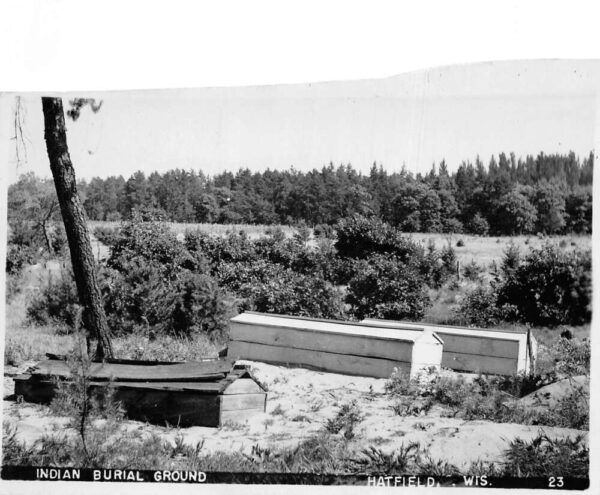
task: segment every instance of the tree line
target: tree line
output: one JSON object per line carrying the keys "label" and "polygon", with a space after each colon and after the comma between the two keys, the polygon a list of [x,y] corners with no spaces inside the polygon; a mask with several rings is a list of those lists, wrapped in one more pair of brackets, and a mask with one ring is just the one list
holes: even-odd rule
{"label": "tree line", "polygon": [[[451,174],[445,161],[435,164],[428,174],[412,174],[406,170],[390,173],[379,164],[373,164],[368,174],[362,174],[349,165],[329,165],[307,172],[301,172],[294,169],[251,172],[248,168],[209,176],[200,171],[176,169],[163,173],[154,172],[148,175],[139,170],[126,179],[122,175],[79,181],[78,188],[89,220],[113,221],[131,218],[133,212],[141,209],[152,210],[165,220],[175,222],[221,223],[333,225],[341,218],[359,215],[378,218],[405,232],[471,233],[481,235],[501,235],[579,233],[591,233],[592,202],[593,152],[582,159],[571,152],[567,154],[543,154],[518,159],[514,153],[492,156],[486,165],[478,156],[474,162],[465,161]],[[51,219],[53,190],[52,183],[28,174],[9,187],[9,217],[22,218],[23,209],[36,212],[32,215],[41,223]]]}

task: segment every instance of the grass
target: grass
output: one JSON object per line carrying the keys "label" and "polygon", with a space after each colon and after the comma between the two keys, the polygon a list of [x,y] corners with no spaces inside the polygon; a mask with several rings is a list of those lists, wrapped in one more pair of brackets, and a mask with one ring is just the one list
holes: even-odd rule
{"label": "grass", "polygon": [[[251,238],[256,238],[266,234],[267,229],[281,228],[287,237],[291,237],[296,230],[294,227],[285,225],[266,225],[244,224],[226,224],[204,223],[183,223],[165,222],[176,235],[183,234],[189,231],[199,230],[211,235],[223,236],[231,232],[245,232]],[[89,221],[88,224],[91,232],[97,227],[117,229],[121,224],[121,222],[95,221]]]}
{"label": "grass", "polygon": [[432,371],[424,376],[411,378],[400,371],[395,371],[386,383],[385,388],[391,401],[391,408],[398,416],[418,416],[431,410],[433,406],[442,406],[444,416],[461,418],[467,420],[487,420],[499,423],[513,423],[529,425],[541,425],[589,430],[589,391],[573,383],[571,389],[552,406],[531,406],[520,403],[518,399],[544,385],[567,377],[585,374],[590,374],[589,362],[590,350],[588,341],[578,342],[562,339],[549,350],[550,358],[546,367],[541,374],[532,376],[518,375],[511,377],[498,377],[478,376],[467,379],[462,375],[442,374]]}
{"label": "grass", "polygon": [[[204,335],[198,335],[190,339],[165,336],[159,336],[151,342],[147,337],[133,334],[123,337],[113,338],[112,342],[115,355],[123,359],[155,360],[162,361],[196,361],[204,359],[214,359],[218,357],[219,345]],[[57,334],[52,325],[43,327],[13,328],[6,334],[4,354],[5,365],[18,366],[25,362],[46,359],[46,353],[66,354],[74,347],[75,341],[73,335]]]}
{"label": "grass", "polygon": [[119,469],[201,470],[211,472],[267,472],[290,473],[395,475],[406,474],[445,476],[486,474],[496,476],[570,476],[584,478],[588,476],[589,462],[589,449],[582,437],[552,440],[542,434],[528,442],[518,439],[510,443],[501,462],[496,464],[477,462],[462,469],[446,461],[431,458],[419,443],[407,443],[393,451],[384,451],[375,445],[354,449],[351,444],[323,432],[310,437],[295,447],[271,448],[255,444],[248,453],[240,451],[228,452],[204,452],[202,442],[192,445],[186,444],[182,437],[172,442],[165,441],[159,435],[125,431],[119,428],[110,430],[105,426],[96,426],[93,433],[94,449],[89,456],[85,455],[77,438],[63,433],[56,436],[45,436],[30,446],[18,441],[16,429],[4,423],[2,465],[73,467],[97,467]]}

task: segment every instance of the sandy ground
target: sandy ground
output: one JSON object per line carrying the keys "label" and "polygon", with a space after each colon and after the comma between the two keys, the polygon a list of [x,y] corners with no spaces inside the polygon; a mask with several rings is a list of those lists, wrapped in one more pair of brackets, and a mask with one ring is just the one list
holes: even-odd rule
{"label": "sandy ground", "polygon": [[[182,434],[186,443],[193,445],[203,441],[203,451],[249,451],[255,444],[274,447],[292,446],[322,430],[327,419],[334,417],[342,404],[356,400],[365,419],[356,426],[356,448],[373,444],[384,451],[392,451],[409,442],[419,442],[435,460],[445,460],[461,467],[479,460],[498,461],[510,441],[518,437],[528,441],[542,431],[551,438],[573,437],[583,433],[587,438],[587,432],[569,429],[511,424],[498,424],[486,421],[466,421],[461,419],[440,417],[439,412],[432,410],[426,415],[415,417],[401,417],[394,414],[390,401],[384,394],[385,379],[356,377],[298,369],[293,369],[247,361],[256,376],[269,389],[266,413],[258,414],[245,422],[227,424],[220,428],[195,427],[170,429],[134,421],[125,421],[123,428],[157,433],[172,442],[178,434]],[[27,363],[17,368],[5,368],[3,398],[4,422],[16,426],[19,440],[31,443],[45,435],[64,431],[67,419],[50,415],[47,407],[25,403],[17,403],[10,397],[14,389],[12,377],[35,363]]]}

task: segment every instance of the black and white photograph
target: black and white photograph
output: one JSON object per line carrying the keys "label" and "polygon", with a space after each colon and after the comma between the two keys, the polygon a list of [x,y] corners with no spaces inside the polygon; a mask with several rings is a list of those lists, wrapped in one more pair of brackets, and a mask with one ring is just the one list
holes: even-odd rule
{"label": "black and white photograph", "polygon": [[0,93],[5,269],[3,291],[2,484],[27,481],[42,491],[56,482],[87,483],[89,487],[115,482],[161,485],[290,485],[391,487],[589,490],[590,485],[591,387],[593,169],[598,159],[600,60],[563,58],[483,61],[442,65],[359,79],[157,89],[12,90]]}

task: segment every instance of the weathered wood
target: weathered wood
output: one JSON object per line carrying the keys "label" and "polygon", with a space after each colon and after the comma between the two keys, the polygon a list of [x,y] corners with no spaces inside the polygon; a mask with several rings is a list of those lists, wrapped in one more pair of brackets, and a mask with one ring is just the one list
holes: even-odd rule
{"label": "weathered wood", "polygon": [[442,331],[438,333],[444,342],[444,349],[453,352],[458,352],[483,356],[498,357],[514,358],[518,355],[519,347],[519,342],[497,338],[483,338],[480,336],[457,335]]}
{"label": "weathered wood", "polygon": [[230,329],[234,329],[239,324],[254,326],[267,326],[305,331],[320,337],[322,334],[369,337],[397,342],[404,341],[412,343],[420,339],[436,339],[435,335],[423,333],[416,335],[412,328],[405,331],[374,325],[363,325],[362,323],[301,317],[293,317],[253,312],[244,312],[230,319]]}
{"label": "weathered wood", "polygon": [[483,356],[472,354],[449,352],[444,351],[442,358],[442,367],[449,368],[458,371],[464,371],[471,372],[510,375],[517,372],[517,366],[518,360],[504,357]]}
{"label": "weathered wood", "polygon": [[[91,363],[88,374],[91,380],[98,381],[110,380],[121,381],[145,381],[174,382],[213,381],[225,377],[233,367],[233,362],[226,360],[217,361],[181,363],[165,365],[147,365],[139,366],[131,364]],[[57,360],[48,360],[39,362],[31,371],[35,374],[41,376],[52,376],[66,378],[71,377],[71,370],[65,361]]]}
{"label": "weathered wood", "polygon": [[316,330],[264,325],[249,325],[233,322],[230,326],[230,340],[258,343],[286,347],[328,352],[334,351],[340,354],[351,354],[388,359],[410,363],[411,361],[413,342],[402,340],[392,340],[363,335],[349,335],[342,333],[317,332]]}
{"label": "weathered wood", "polygon": [[[184,426],[219,426],[221,419],[221,409],[235,412],[237,416],[247,418],[254,414],[265,411],[266,394],[262,387],[252,379],[247,370],[238,368],[226,376],[215,381],[199,382],[172,382],[168,381],[142,382],[131,381],[125,382],[93,381],[89,382],[89,393],[102,398],[111,388],[114,400],[121,403],[128,418],[164,425],[165,424]],[[68,378],[55,376],[51,380],[45,375],[26,375],[15,376],[15,395],[29,402],[50,403],[57,391],[57,378],[68,381]],[[230,388],[228,395],[221,395]],[[251,393],[239,393],[243,391],[251,391]],[[240,385],[235,385],[239,379]]]}
{"label": "weathered wood", "polygon": [[29,375],[21,375],[14,377],[14,385],[15,383],[14,393],[15,397],[22,397],[24,401],[45,404],[49,404],[56,393],[57,389],[56,383],[52,381],[47,381],[31,380]]}
{"label": "weathered wood", "polygon": [[123,404],[128,418],[159,424],[168,424],[172,426],[218,426],[220,419],[220,404],[218,395],[202,395],[191,392],[182,392],[141,389],[132,387],[119,387],[115,394],[115,400]]}
{"label": "weathered wood", "polygon": [[237,410],[229,411],[222,411],[220,418],[219,426],[222,426],[228,423],[241,424],[245,423],[257,414],[264,412],[264,408],[260,408],[258,409]]}
{"label": "weathered wood", "polygon": [[511,374],[519,372],[530,372],[535,358],[536,343],[533,339],[528,345],[528,336],[526,332],[509,331],[500,329],[479,329],[422,323],[367,319],[360,322],[365,325],[382,326],[401,329],[404,333],[408,330],[420,331],[424,329],[429,329],[439,335],[443,342],[442,366],[461,371],[477,372],[499,374]]}
{"label": "weathered wood", "polygon": [[264,393],[253,393],[249,394],[221,395],[221,411],[243,410],[250,409],[259,409],[263,408],[265,401]]}
{"label": "weathered wood", "polygon": [[388,378],[396,367],[409,372],[411,367],[409,363],[379,358],[366,357],[362,356],[293,348],[273,346],[262,344],[237,341],[231,341],[228,355],[233,358],[243,358],[275,364],[290,365],[323,371],[362,376],[369,376],[383,378]]}
{"label": "weathered wood", "polygon": [[225,395],[234,394],[260,393],[264,392],[257,382],[250,378],[241,378],[234,381],[221,392]]}

